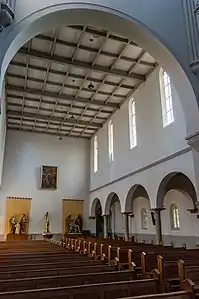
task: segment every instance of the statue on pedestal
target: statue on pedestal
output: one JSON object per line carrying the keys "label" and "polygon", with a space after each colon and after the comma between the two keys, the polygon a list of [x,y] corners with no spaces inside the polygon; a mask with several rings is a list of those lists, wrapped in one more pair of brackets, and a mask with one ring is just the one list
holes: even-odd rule
{"label": "statue on pedestal", "polygon": [[77,233],[81,233],[82,229],[82,218],[80,214],[78,216],[75,220],[72,220],[71,214],[69,214],[67,219],[68,229],[68,233],[71,233],[69,234],[74,233],[74,234]]}
{"label": "statue on pedestal", "polygon": [[49,227],[50,225],[48,212],[46,212],[45,217],[44,231],[43,235],[45,238],[49,238],[49,239],[53,237],[52,233],[51,232]]}
{"label": "statue on pedestal", "polygon": [[12,216],[10,219],[9,223],[10,225],[10,234],[15,234],[16,233],[16,229],[17,221],[15,217],[16,216]]}
{"label": "statue on pedestal", "polygon": [[27,230],[28,219],[26,215],[24,214],[23,214],[21,219],[20,222],[20,234],[26,234]]}

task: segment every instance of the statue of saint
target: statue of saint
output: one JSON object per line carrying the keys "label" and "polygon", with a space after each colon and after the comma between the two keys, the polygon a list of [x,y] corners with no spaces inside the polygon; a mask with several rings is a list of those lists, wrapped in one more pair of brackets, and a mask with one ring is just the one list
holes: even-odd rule
{"label": "statue of saint", "polygon": [[10,225],[10,232],[11,234],[15,234],[16,233],[16,229],[17,221],[15,217],[13,215],[10,219],[9,223]]}
{"label": "statue of saint", "polygon": [[79,214],[75,221],[75,225],[76,224],[78,228],[78,232],[82,232],[83,225],[82,224],[82,216]]}
{"label": "statue of saint", "polygon": [[17,221],[15,228],[15,234],[20,234],[20,223]]}
{"label": "statue of saint", "polygon": [[46,234],[50,233],[49,224],[49,219],[48,212],[46,212],[45,216],[45,220],[44,233]]}
{"label": "statue of saint", "polygon": [[26,215],[24,214],[23,214],[21,219],[20,222],[20,234],[26,234],[27,230],[28,219]]}

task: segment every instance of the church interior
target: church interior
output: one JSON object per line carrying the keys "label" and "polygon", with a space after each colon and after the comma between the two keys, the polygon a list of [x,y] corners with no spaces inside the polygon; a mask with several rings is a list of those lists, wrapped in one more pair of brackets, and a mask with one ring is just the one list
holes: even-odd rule
{"label": "church interior", "polygon": [[[164,1],[151,0],[145,12],[138,0],[125,0],[123,4],[113,0],[103,1],[99,0],[89,1],[50,1],[10,0],[0,1],[0,92],[1,96],[0,121],[0,299],[46,298],[59,299],[107,299],[125,298],[140,299],[156,298],[195,299],[199,296],[199,267],[198,258],[199,238],[199,146],[198,72],[199,58],[198,25],[199,5],[194,0]],[[154,4],[162,19],[155,17],[151,8]],[[171,15],[171,22],[167,24],[163,11]],[[176,42],[177,35],[181,41]]]}

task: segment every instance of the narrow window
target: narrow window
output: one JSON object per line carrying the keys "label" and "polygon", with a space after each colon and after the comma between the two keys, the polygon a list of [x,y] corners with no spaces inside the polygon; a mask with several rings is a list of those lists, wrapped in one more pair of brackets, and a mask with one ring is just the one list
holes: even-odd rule
{"label": "narrow window", "polygon": [[94,138],[94,172],[95,174],[98,170],[98,139],[96,135]]}
{"label": "narrow window", "polygon": [[129,104],[129,125],[130,141],[130,147],[131,149],[135,147],[136,145],[137,147],[137,140],[136,123],[136,116],[135,105],[135,101],[134,99],[130,99]]}
{"label": "narrow window", "polygon": [[172,98],[171,83],[170,78],[166,72],[162,68],[160,71],[160,87],[161,95],[162,111],[163,123],[163,127],[167,126],[173,122],[174,122],[174,116]]}
{"label": "narrow window", "polygon": [[180,221],[179,210],[176,204],[172,204],[170,207],[170,212],[171,216],[170,214],[171,220],[171,229],[175,230],[179,230],[180,228]]}
{"label": "narrow window", "polygon": [[109,160],[111,163],[114,159],[114,155],[113,142],[114,144],[113,137],[113,123],[114,122],[110,121],[108,127],[108,138],[109,154]]}
{"label": "narrow window", "polygon": [[148,226],[148,216],[147,212],[145,208],[142,208],[141,213],[141,224],[142,230],[147,230]]}

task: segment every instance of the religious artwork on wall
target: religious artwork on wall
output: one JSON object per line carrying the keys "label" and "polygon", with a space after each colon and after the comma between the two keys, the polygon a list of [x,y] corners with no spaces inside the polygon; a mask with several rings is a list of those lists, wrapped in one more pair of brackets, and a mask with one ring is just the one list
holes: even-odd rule
{"label": "religious artwork on wall", "polygon": [[44,189],[54,190],[57,189],[57,167],[55,166],[42,166],[41,183],[41,188]]}

